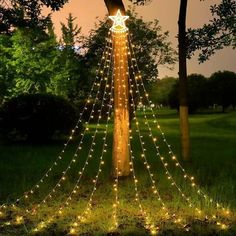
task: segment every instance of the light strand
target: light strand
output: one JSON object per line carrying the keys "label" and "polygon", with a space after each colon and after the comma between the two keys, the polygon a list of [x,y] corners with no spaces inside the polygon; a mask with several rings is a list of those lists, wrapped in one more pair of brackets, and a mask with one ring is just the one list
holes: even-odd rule
{"label": "light strand", "polygon": [[[111,105],[113,100],[112,97],[113,86],[111,86],[111,90],[109,94],[110,100],[109,102],[107,116],[106,129],[104,132],[103,143],[103,147],[99,165],[98,172],[95,179],[93,181],[93,190],[92,194],[91,194],[86,208],[82,215],[88,215],[89,211],[89,209],[91,206],[92,198],[96,190],[97,181],[101,171],[102,171],[101,167],[104,165],[103,156],[104,154],[107,150],[107,146],[106,139],[108,128],[108,123],[111,119],[110,115],[111,111]],[[65,203],[59,209],[57,213],[60,215],[62,215],[65,208],[68,208],[73,198],[77,192],[79,188],[79,184],[86,167],[88,164],[89,159],[92,157],[90,152],[89,152],[85,161],[84,165],[79,173],[79,176],[72,190],[65,201]],[[92,144],[90,148],[90,151],[92,149],[98,129],[100,121],[100,120],[99,118],[93,138]],[[44,227],[47,225],[43,222],[42,222],[33,230],[36,232],[40,229],[42,229],[42,225]],[[74,222],[73,226],[71,227],[70,232],[71,234],[76,231],[75,228],[78,227],[78,223]],[[105,91],[102,100],[102,106],[106,99],[106,89],[108,88],[107,83],[105,86]],[[102,109],[101,107],[99,114],[99,117],[101,118],[102,113]],[[80,220],[84,222],[84,216],[80,216]],[[50,222],[53,221],[51,220],[57,216],[55,214],[52,218],[51,216]],[[109,73],[108,71],[107,77],[108,77],[109,77]],[[107,78],[106,83],[108,80],[108,78]],[[112,81],[111,84],[113,83]]]}
{"label": "light strand", "polygon": [[[37,208],[46,203],[47,199],[51,199],[52,197],[52,192],[53,194],[55,193],[57,189],[61,187],[61,183],[65,181],[67,172],[71,169],[72,164],[75,164],[77,160],[78,156],[78,152],[81,151],[84,137],[86,132],[82,134],[82,137],[78,146],[73,157],[70,162],[68,166],[63,173],[63,174],[55,186],[45,198],[38,204]],[[95,131],[92,137],[92,140],[88,155],[83,168],[82,169],[79,173],[79,182],[83,174],[88,163],[89,157],[90,159],[94,150],[93,148],[95,139],[98,131],[98,127],[100,126],[100,121],[102,117],[102,110],[104,106],[104,102],[106,97],[106,91],[108,87],[107,85],[108,83],[109,70],[108,70],[104,80],[105,80],[105,89],[103,95],[101,106],[101,107],[99,110],[98,120],[97,123]],[[87,125],[88,125],[93,113],[95,104],[98,99],[98,95],[100,95],[100,91],[101,85],[96,95],[95,101],[93,105],[92,110],[90,114],[89,120],[87,123]],[[85,131],[87,131],[89,130],[87,126],[86,128]],[[113,53],[109,53],[110,58],[111,56],[111,54]],[[109,64],[111,60],[108,60],[108,62]],[[106,63],[105,66],[106,68]]]}
{"label": "light strand", "polygon": [[[87,204],[83,212],[79,215],[77,215],[77,219],[73,224],[73,225],[70,230],[70,231],[72,234],[76,232],[76,230],[78,227],[80,222],[84,222],[87,218],[89,214],[91,211],[92,203],[95,192],[97,189],[97,185],[99,177],[102,171],[102,167],[104,164],[105,163],[103,159],[104,157],[104,155],[107,151],[107,146],[108,146],[106,142],[107,142],[108,126],[108,122],[110,121],[110,117],[111,111],[110,113],[112,99],[110,99],[110,104],[109,108],[107,121],[106,125],[106,129],[104,133],[105,134],[103,138],[104,142],[103,141],[102,153],[100,157],[100,160],[97,174],[96,175],[94,180],[93,178],[93,182],[94,184],[93,189],[89,197],[88,203]],[[112,88],[113,90],[113,86],[111,86]],[[112,92],[111,93],[112,95]]]}
{"label": "light strand", "polygon": [[[194,180],[195,179],[194,177],[189,175],[183,167],[176,156],[171,148],[171,146],[168,142],[166,138],[166,136],[161,127],[159,124],[158,120],[155,113],[152,108],[151,104],[152,104],[148,97],[149,97],[145,87],[143,81],[138,65],[134,50],[132,46],[131,47],[131,52],[133,56],[133,57],[131,60],[135,62],[135,66],[133,68],[137,67],[136,68],[138,72],[138,78],[140,79],[141,83],[141,85],[145,94],[145,97],[148,103],[154,119],[154,122],[159,130],[161,134],[163,141],[167,147],[168,149],[168,154],[170,155],[171,159],[171,160],[175,162],[175,166],[180,168],[181,170],[184,174],[184,179],[188,179],[191,183],[192,187],[195,187],[196,189],[197,194],[203,196],[205,200],[206,199],[210,199],[208,200],[212,203],[214,202],[217,207],[218,208],[222,208],[225,213],[230,212],[218,202],[213,200],[213,198],[210,198],[202,189],[198,187]],[[132,45],[130,37],[129,36],[129,41],[130,45]]]}
{"label": "light strand", "polygon": [[[145,125],[147,125],[149,131],[157,151],[157,155],[161,161],[166,172],[165,173],[167,176],[168,180],[172,181],[171,185],[176,187],[178,191],[179,191],[181,195],[186,201],[189,205],[189,206],[191,209],[194,205],[191,201],[189,197],[186,197],[186,196],[181,189],[177,184],[172,176],[169,171],[167,165],[168,167],[168,164],[160,154],[159,149],[159,148],[156,144],[156,138],[153,136],[152,131],[149,125],[149,121],[148,120],[145,111],[145,107],[144,109]],[[140,80],[145,93],[145,98],[146,98],[153,113],[153,115],[155,119],[154,123],[157,124],[157,127],[160,131],[160,126],[155,115],[151,106],[151,103],[148,98],[148,93],[147,95],[146,90],[142,80],[142,76],[138,75],[139,79]],[[141,96],[138,88],[139,86],[138,82],[134,79],[137,84],[137,94],[138,92],[141,99],[142,99],[142,96]],[[198,207],[195,207],[196,212],[199,214],[203,213],[202,212]],[[218,221],[217,224],[223,227],[226,225]],[[212,220],[215,220],[216,218],[215,214],[211,216]],[[135,61],[136,62],[136,66],[138,69],[138,66],[136,60],[135,58],[135,60],[131,60],[131,62]],[[172,159],[174,160],[177,158],[174,156],[172,156]],[[195,187],[196,185],[197,184],[192,184],[192,187]],[[206,219],[208,219],[208,217],[206,214]],[[162,130],[162,135],[164,134]],[[132,59],[133,59],[132,55],[131,58]],[[170,144],[168,147],[170,148]],[[135,66],[131,67],[134,68],[134,67]],[[136,75],[135,78],[137,77]]]}
{"label": "light strand", "polygon": [[[64,143],[64,147],[59,154],[56,159],[53,163],[45,173],[40,179],[30,190],[26,191],[26,193],[20,197],[18,197],[16,201],[11,204],[11,205],[14,209],[18,203],[23,199],[29,199],[30,195],[33,195],[36,189],[39,189],[45,178],[48,178],[50,173],[51,173],[55,166],[57,166],[58,162],[59,161],[63,159],[63,153],[64,155],[66,149],[70,142],[72,140],[76,130],[79,128],[79,124],[82,123],[82,117],[84,113],[87,109],[87,106],[90,102],[91,97],[92,99],[92,94],[96,85],[98,84],[96,82],[99,78],[99,74],[102,63],[100,62],[99,64],[98,62],[99,68],[96,72],[97,72],[95,79],[93,83],[84,107],[82,111],[79,116],[79,118],[76,123],[76,124],[72,130],[68,140]],[[108,53],[107,54],[107,49],[110,50],[109,43],[107,40],[106,43],[105,48],[102,55],[102,60],[104,60],[106,64],[106,60],[105,60]],[[10,204],[6,203],[5,203],[0,206],[0,210],[2,209],[6,209],[6,207]],[[110,35],[110,32],[108,32],[108,35]]]}

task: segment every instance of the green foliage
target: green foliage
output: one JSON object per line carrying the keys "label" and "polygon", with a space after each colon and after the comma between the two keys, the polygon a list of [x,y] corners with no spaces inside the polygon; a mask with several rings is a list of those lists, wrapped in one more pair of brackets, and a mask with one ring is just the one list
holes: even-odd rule
{"label": "green foliage", "polygon": [[46,16],[46,17],[41,14],[42,8],[46,6],[51,8],[53,10],[58,10],[69,0],[12,0],[10,1],[6,0],[2,0],[0,7],[0,14],[1,18],[0,25],[0,33],[10,33],[14,27],[27,28],[31,28],[45,29],[51,16]]}
{"label": "green foliage", "polygon": [[219,71],[211,75],[209,82],[209,90],[211,94],[211,104],[216,104],[222,106],[223,111],[228,107],[231,105],[236,108],[236,98],[235,94],[236,88],[236,73],[228,71],[222,71],[224,72]]}
{"label": "green foliage", "polygon": [[50,38],[50,36],[43,32],[39,32],[34,30],[28,29],[17,29],[11,38],[12,43],[11,54],[11,65],[15,73],[15,85],[11,90],[12,95],[16,95],[22,93],[42,93],[47,92],[47,87],[48,89],[50,83],[50,79],[54,72],[54,66],[55,60],[57,53],[56,46],[56,42],[54,38]]}
{"label": "green foliage", "polygon": [[[189,112],[190,114],[195,112],[200,108],[207,108],[210,104],[210,95],[208,89],[208,82],[206,78],[203,75],[199,74],[192,74],[188,76],[188,102]],[[178,109],[179,105],[178,98],[179,83],[176,83],[176,84],[171,92],[169,96],[170,102],[172,108]]]}
{"label": "green foliage", "polygon": [[[236,87],[236,73],[228,71],[223,72],[219,71],[211,75],[209,79],[206,78],[202,75],[196,74],[192,74],[188,76],[188,88],[189,92],[188,96],[189,102],[189,112],[192,113],[196,112],[199,108],[205,108],[217,106],[221,106],[223,111],[227,108],[231,106],[235,107],[236,105],[235,93]],[[178,109],[179,104],[178,101],[178,82],[173,88],[173,89],[169,95],[169,102],[172,108]]]}
{"label": "green foliage", "polygon": [[[151,22],[144,22],[142,18],[139,18],[137,14],[132,10],[128,10],[126,15],[129,15],[129,19],[127,23],[131,36],[131,40],[134,45],[134,50],[136,54],[139,67],[139,69],[142,73],[144,81],[153,81],[157,79],[158,75],[158,66],[166,66],[171,68],[176,61],[176,52],[171,46],[171,44],[168,40],[168,32],[163,32],[158,20],[155,20]],[[85,43],[85,46],[88,50],[86,57],[86,62],[91,69],[94,65],[95,66],[101,56],[102,52],[102,48],[104,48],[106,42],[104,39],[107,35],[108,31],[111,26],[109,21],[105,20],[106,21],[99,21],[95,29],[90,32],[90,34]]]}
{"label": "green foliage", "polygon": [[83,79],[81,65],[82,56],[78,53],[77,46],[80,30],[74,23],[75,18],[69,15],[67,25],[62,24],[62,38],[59,45],[56,39],[52,22],[48,20],[47,29],[45,30],[21,28],[15,30],[12,34],[12,36],[4,35],[0,35],[1,44],[0,51],[2,60],[0,66],[1,73],[0,81],[2,93],[1,92],[0,103],[6,98],[18,95],[22,93],[28,93],[32,94],[39,93],[45,93],[49,92],[58,95],[62,96],[74,102],[77,99],[84,97],[85,92],[88,88],[87,81]]}
{"label": "green foliage", "polygon": [[143,19],[138,17],[137,13],[134,12],[134,10],[127,11],[127,15],[129,15],[129,20],[127,23],[127,25],[131,34],[131,40],[134,45],[134,49],[139,67],[140,72],[141,71],[144,81],[155,81],[158,76],[158,67],[165,66],[171,70],[177,59],[176,57],[177,53],[172,47],[171,43],[168,41],[169,33],[168,31],[163,32],[158,20],[156,19],[152,21],[148,22],[144,22]]}
{"label": "green foliage", "polygon": [[78,45],[80,41],[80,37],[81,28],[78,28],[77,24],[73,23],[76,19],[70,13],[67,19],[67,24],[61,24],[62,37],[60,41],[60,46],[58,52],[58,56],[56,60],[57,61],[56,66],[56,71],[53,76],[52,83],[51,87],[54,94],[60,95],[74,102],[78,99],[83,98],[85,94],[85,90],[87,89],[87,81],[83,78],[82,73],[82,57],[78,52],[80,49]]}
{"label": "green foliage", "polygon": [[42,143],[49,140],[57,133],[68,134],[74,125],[76,118],[76,113],[74,107],[67,101],[63,98],[48,94],[23,94],[9,100],[8,102],[5,102],[1,109],[0,118],[0,127],[1,133],[5,140],[9,139],[14,141],[18,139],[18,140],[30,142],[38,142]]}
{"label": "green foliage", "polygon": [[189,101],[188,99],[189,105],[189,112],[192,113],[196,112],[198,108],[207,108],[209,104],[209,100],[208,102],[209,97],[208,84],[207,78],[200,74],[192,74],[188,76],[188,85]]}
{"label": "green foliage", "polygon": [[155,104],[167,106],[169,106],[169,95],[177,82],[177,78],[170,77],[166,77],[158,81],[157,79],[157,81],[150,84],[147,89],[149,93],[151,101]]}
{"label": "green foliage", "polygon": [[78,40],[77,38],[81,31],[81,28],[77,28],[79,27],[76,25],[74,25],[74,21],[78,18],[75,17],[75,19],[70,12],[69,15],[67,19],[67,25],[66,25],[63,23],[61,23],[62,38],[62,42],[65,46],[70,48],[71,50],[74,47],[76,42],[78,42]]}
{"label": "green foliage", "polygon": [[221,3],[217,5],[215,4],[211,6],[211,12],[213,19],[210,20],[210,23],[204,24],[202,28],[193,29],[189,29],[187,34],[188,42],[188,52],[191,56],[196,50],[200,50],[199,58],[198,58],[201,63],[209,59],[210,56],[214,55],[216,51],[221,49],[225,47],[232,47],[234,50],[236,46],[236,4],[235,0],[221,0]]}

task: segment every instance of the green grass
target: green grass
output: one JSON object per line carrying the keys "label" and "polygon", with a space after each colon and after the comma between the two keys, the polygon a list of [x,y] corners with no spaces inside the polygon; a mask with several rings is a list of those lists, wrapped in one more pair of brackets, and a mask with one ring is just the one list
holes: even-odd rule
{"label": "green grass", "polygon": [[[181,163],[190,175],[195,176],[197,185],[205,192],[216,201],[231,209],[231,216],[225,217],[209,200],[205,200],[196,193],[189,183],[183,177],[183,173],[169,161],[168,151],[161,138],[150,115],[149,120],[155,136],[159,137],[158,142],[162,154],[169,163],[168,167],[177,183],[185,194],[190,197],[193,204],[202,209],[203,214],[199,215],[191,208],[186,203],[175,188],[171,186],[160,161],[156,156],[156,152],[145,126],[142,112],[138,112],[139,122],[147,151],[147,159],[162,197],[171,213],[169,219],[165,216],[158,200],[152,193],[150,179],[144,166],[138,141],[138,135],[135,131],[135,124],[133,124],[134,136],[132,145],[135,158],[134,162],[141,203],[155,226],[160,228],[160,235],[236,235],[236,218],[235,214],[236,202],[236,112],[221,114],[191,115],[190,119],[191,133],[191,150],[192,159],[191,163]],[[81,151],[76,164],[70,169],[68,177],[62,184],[60,190],[55,193],[50,201],[39,209],[34,216],[25,212],[26,208],[30,209],[40,202],[44,197],[57,182],[71,159],[79,139],[77,137],[68,148],[63,158],[40,187],[40,191],[36,191],[28,200],[22,200],[16,209],[8,208],[3,211],[4,215],[0,216],[0,235],[67,235],[77,215],[83,212],[93,188],[92,181],[97,172],[101,150],[104,125],[100,126],[94,149],[94,156],[90,161],[82,178],[79,190],[74,196],[69,207],[65,208],[63,215],[58,215],[58,210],[71,190],[78,176],[78,172],[84,164],[90,144],[92,131],[96,128],[96,124],[90,124],[90,132],[85,138],[83,143],[86,148]],[[138,205],[134,200],[135,194],[132,176],[125,179],[120,179],[118,188],[119,204],[117,213],[119,226],[116,230],[111,231],[114,196],[113,186],[114,180],[110,177],[111,169],[112,126],[109,124],[108,143],[108,151],[104,157],[105,162],[92,203],[92,210],[85,222],[81,222],[77,230],[77,235],[150,235],[149,231],[145,229],[145,223],[143,217],[140,213]],[[38,146],[16,145],[0,145],[0,203],[11,202],[33,186],[54,162],[64,144],[51,144]],[[176,156],[180,157],[179,123],[176,111],[164,110],[158,110],[160,124]],[[35,233],[33,230],[42,221],[47,225],[39,232]],[[18,225],[15,220],[18,215],[22,215],[25,221]],[[229,226],[223,231],[215,222],[219,221]],[[217,220],[205,219],[206,215],[217,214]],[[181,219],[181,224],[173,224],[175,218],[172,214]],[[51,222],[47,222],[51,216],[55,217]]]}

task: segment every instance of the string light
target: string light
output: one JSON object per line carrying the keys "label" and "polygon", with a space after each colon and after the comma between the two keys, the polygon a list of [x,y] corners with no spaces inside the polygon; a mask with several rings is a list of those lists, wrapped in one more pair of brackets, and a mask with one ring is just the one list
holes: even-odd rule
{"label": "string light", "polygon": [[[109,87],[106,86],[109,79],[105,79],[106,83],[104,87],[105,87],[104,93],[102,99],[101,109],[99,109],[99,114],[98,116],[99,118],[97,122],[96,129],[94,133],[89,152],[82,168],[79,172],[79,176],[72,190],[66,199],[64,204],[61,206],[57,212],[58,214],[53,215],[51,220],[59,215],[59,216],[63,215],[64,209],[68,207],[78,191],[79,187],[79,184],[85,170],[88,165],[89,159],[91,159],[93,150],[92,148],[95,144],[96,146],[95,139],[98,132],[98,127],[100,127],[100,120],[102,116],[103,109],[106,99],[107,91],[106,93],[107,88],[111,87],[111,91],[108,93],[110,99],[108,107],[107,115],[107,119],[106,128],[104,132],[103,143],[103,148],[101,156],[97,175],[96,176],[93,180],[93,190],[92,194],[91,194],[86,208],[82,214],[82,216],[78,216],[78,220],[82,221],[81,222],[85,220],[85,216],[84,215],[88,216],[90,209],[93,197],[94,194],[97,188],[97,184],[98,178],[102,170],[102,166],[106,163],[103,160],[104,153],[108,152],[107,151],[107,145],[106,140],[108,128],[108,122],[110,121],[111,117],[110,118],[112,100],[113,86],[109,86]],[[75,222],[70,230],[70,234],[75,234],[72,232],[76,232],[76,227],[78,227],[78,222]],[[33,230],[35,231],[40,230],[38,229],[43,227],[39,225]],[[109,78],[110,71],[108,71],[106,75],[107,77],[105,78]],[[46,226],[46,223],[42,225]]]}
{"label": "string light", "polygon": [[[96,95],[96,97],[93,104],[93,109],[94,107],[96,102],[99,94],[99,89],[103,80],[103,79],[98,83],[96,82],[100,79],[98,70],[99,71],[103,64],[109,62],[109,60],[107,60],[107,57],[112,54],[108,51],[112,48],[110,47],[109,46],[110,41],[106,41],[105,50],[104,50],[102,55],[102,59],[100,63],[98,63],[99,68],[96,72],[95,80],[94,81],[91,88],[87,100],[86,98],[85,106],[84,106],[74,127],[71,131],[71,133],[68,139],[64,144],[64,147],[53,163],[41,178],[30,190],[26,191],[24,195],[18,198],[17,199],[16,201],[9,205],[14,208],[15,204],[19,204],[20,201],[24,199],[25,200],[29,200],[30,196],[32,195],[38,190],[45,179],[49,178],[49,175],[58,164],[58,162],[62,160],[64,156],[63,155],[65,152],[67,147],[73,138],[74,134],[75,135],[76,131],[79,127],[80,123],[82,123],[82,118],[85,112],[88,108],[87,107],[90,102],[92,98],[92,94],[96,86],[98,87],[98,91]],[[5,203],[0,206],[0,209],[6,209],[7,203]],[[108,32],[108,37],[110,34],[110,32]],[[86,122],[87,126],[89,122]],[[83,137],[82,133],[81,136]]]}
{"label": "string light", "polygon": [[[67,179],[66,176],[67,172],[71,169],[72,164],[76,164],[78,157],[78,152],[82,150],[83,141],[85,136],[86,132],[84,132],[81,139],[79,144],[69,164],[65,170],[63,172],[62,176],[54,187],[49,193],[37,206],[37,207],[33,209],[34,214],[35,213],[36,209],[47,202],[48,198],[49,199],[51,200],[53,195],[55,195],[56,191],[60,188],[61,188],[63,182]],[[93,146],[96,145],[95,140],[96,136],[98,132],[98,128],[100,125],[100,121],[102,117],[102,113],[104,105],[104,101],[106,100],[107,90],[110,87],[107,87],[108,80],[104,79],[105,83],[101,106],[99,110],[98,120],[96,126],[95,132],[92,136],[92,140],[88,155],[84,165],[81,171],[79,171],[79,177],[77,183],[78,185],[82,177],[86,167],[88,166],[89,159],[91,159],[94,151]],[[101,83],[100,84],[99,89],[97,92],[94,104],[93,105],[87,124],[88,125],[91,118],[94,112],[94,108],[97,100],[100,93]],[[109,53],[110,60],[106,60],[110,65],[111,59],[111,57],[112,53]],[[111,70],[107,70],[107,72],[105,76],[108,77]],[[69,200],[71,196],[67,199],[66,204]],[[112,89],[109,94],[111,95]],[[87,125],[87,129],[84,130],[89,130]],[[73,189],[73,192],[77,190]]]}
{"label": "string light", "polygon": [[[137,203],[141,214],[144,218],[145,222],[145,228],[148,230],[154,235],[158,232],[159,228],[155,226],[151,218],[144,208],[142,204],[140,199],[140,195],[138,189],[138,179],[136,178],[134,166],[133,160],[135,159],[131,146],[130,141],[132,138],[132,136],[130,136],[129,145],[128,143],[131,157],[130,162],[130,172],[132,173],[134,185],[135,195],[135,200]],[[132,132],[131,130],[130,133]]]}
{"label": "string light", "polygon": [[[37,232],[43,229],[57,217],[63,215],[65,208],[69,206],[78,192],[81,179],[89,163],[89,160],[93,158],[96,142],[96,138],[105,105],[104,104],[107,100],[109,95],[109,102],[106,122],[101,153],[98,166],[97,172],[92,181],[92,191],[90,194],[85,208],[73,223],[68,234],[75,235],[81,223],[86,222],[91,213],[93,199],[97,188],[98,181],[105,163],[104,156],[108,148],[107,140],[108,132],[108,125],[111,118],[111,109],[115,99],[118,99],[118,107],[115,107],[114,113],[119,112],[119,108],[123,108],[128,112],[130,99],[133,110],[134,120],[141,148],[141,159],[148,173],[151,184],[152,193],[156,196],[161,205],[166,217],[170,216],[169,212],[164,202],[161,197],[152,171],[152,167],[148,161],[146,155],[146,144],[140,130],[141,123],[138,119],[135,106],[134,94],[138,95],[138,104],[141,105],[147,101],[151,111],[155,126],[160,132],[163,141],[168,148],[168,153],[175,166],[181,169],[184,179],[188,179],[193,189],[206,200],[216,204],[217,208],[222,208],[224,214],[229,215],[230,211],[217,202],[215,202],[197,186],[194,177],[189,175],[182,166],[173,152],[160,126],[156,115],[151,106],[152,102],[149,99],[149,95],[146,90],[143,81],[137,62],[134,51],[134,45],[132,45],[125,22],[129,16],[124,16],[118,11],[116,16],[109,17],[114,23],[111,29],[112,37],[110,32],[99,66],[95,80],[85,105],[74,128],[71,133],[61,152],[54,163],[36,185],[34,186],[21,197],[17,199],[16,204],[23,198],[28,201],[40,186],[62,159],[67,146],[72,139],[79,125],[82,121],[83,114],[88,109],[87,105],[93,103],[89,118],[85,123],[85,129],[81,134],[80,141],[72,158],[67,167],[63,172],[59,180],[56,184],[37,206],[33,208],[33,214],[40,207],[45,204],[55,196],[58,190],[68,178],[67,173],[71,168],[73,164],[77,163],[78,155],[82,148],[84,138],[89,129],[90,120],[94,118],[94,108],[100,97],[102,97],[97,121],[96,128],[93,134],[88,154],[74,186],[61,207],[47,220],[41,221],[33,231]],[[135,194],[135,198],[145,222],[145,228],[149,230],[151,234],[155,235],[160,231],[160,227],[155,225],[151,216],[144,208],[141,202],[138,187],[138,180],[135,174],[134,165],[134,155],[131,144],[133,139],[132,129],[129,129],[129,137],[127,142],[128,150],[130,155],[129,170],[132,174],[133,178]],[[165,175],[169,181],[170,185],[175,187],[178,191],[183,199],[187,202],[189,207],[194,209],[201,216],[202,210],[195,206],[191,199],[184,193],[181,187],[177,184],[168,167],[169,162],[161,155],[159,147],[157,144],[159,139],[153,133],[147,117],[146,108],[143,108],[145,121],[144,123],[148,130],[149,135],[155,147],[156,155],[161,162],[165,171]],[[118,156],[115,164],[115,175],[113,187],[114,197],[114,202],[112,208],[113,230],[118,228],[118,219],[117,214],[119,203],[118,191],[119,183],[119,177],[121,174],[121,158]],[[228,226],[217,219],[217,215],[212,215],[211,218],[222,230],[226,230]],[[14,219],[14,224],[24,224],[24,216],[18,214]],[[176,218],[173,213],[174,222],[183,226],[183,219],[180,217]],[[4,210],[7,208],[5,203],[0,208],[0,218],[4,216]],[[118,86],[118,95],[114,93],[114,78]],[[120,132],[118,143],[118,150],[122,145],[122,137]],[[109,42],[113,42],[117,43],[117,47],[109,47]],[[96,86],[97,92],[94,101],[92,95]],[[126,57],[130,57],[130,66],[129,64]],[[4,225],[11,225],[10,220]],[[15,202],[11,206],[16,209]],[[111,84],[108,83],[111,75]],[[126,86],[126,78],[129,82]],[[127,121],[127,127],[129,127],[129,121]],[[140,95],[143,90],[144,96]],[[110,70],[113,64],[113,71]],[[210,218],[205,214],[206,219]],[[27,213],[32,212],[27,209]],[[103,89],[103,94],[100,90]],[[106,91],[110,89],[109,93]]]}
{"label": "string light", "polygon": [[[197,188],[197,192],[201,195],[202,191],[200,188],[195,187],[197,186],[195,182],[194,181],[194,177],[192,176],[187,175],[186,171],[184,170],[178,161],[166,139],[164,132],[162,131],[151,105],[152,104],[148,97],[150,97],[149,96],[145,88],[144,84],[142,80],[142,76],[140,74],[135,56],[133,57],[132,58],[131,63],[135,62],[135,67],[133,64],[130,69],[133,69],[133,74],[136,75],[135,78],[137,78],[137,76],[135,72],[134,69],[136,67],[138,71],[138,76],[141,83],[141,85],[145,94],[145,97],[148,102],[150,108],[152,112],[154,120],[154,124],[156,124],[158,129],[159,129],[163,138],[163,140],[167,146],[169,150],[169,154],[171,154],[171,159],[176,162],[175,166],[181,168],[184,173],[184,178],[189,178],[191,182],[191,186],[194,188]],[[191,207],[192,208],[194,204],[191,202],[189,197],[185,197],[187,196],[182,192],[181,188],[177,185],[172,176],[167,168],[168,164],[162,156],[160,155],[159,148],[156,144],[156,137],[153,136],[152,131],[149,125],[149,121],[148,120],[145,111],[145,107],[144,109],[145,125],[147,125],[149,131],[155,146],[157,151],[157,155],[160,159],[166,171],[165,173],[168,177],[166,178],[171,181],[171,185],[176,187],[177,189],[180,193],[183,198],[189,203],[189,207]],[[143,103],[142,99],[144,98],[140,95],[139,89],[139,85],[138,81],[134,79],[137,89],[136,93],[138,93],[141,100],[141,103]],[[196,212],[200,215],[202,211],[199,208],[195,207]],[[129,55],[134,55],[133,47],[129,47],[132,51],[129,52]],[[229,210],[223,209],[224,213],[228,212],[229,214]],[[204,199],[206,199],[208,195],[204,194]],[[216,202],[216,205],[220,206],[220,204]],[[213,199],[209,199],[212,200],[209,202],[213,202]],[[205,215],[206,219],[208,218],[207,214],[206,216]],[[129,40],[129,44],[130,42],[130,38]],[[213,219],[213,215],[211,218]]]}
{"label": "string light", "polygon": [[[92,203],[94,194],[97,189],[97,185],[99,177],[102,171],[102,167],[104,164],[105,163],[103,159],[104,155],[107,151],[107,146],[108,148],[107,141],[108,127],[108,123],[110,120],[110,113],[112,99],[110,99],[110,104],[109,108],[107,121],[106,125],[106,129],[104,132],[105,136],[104,134],[103,140],[104,140],[103,144],[102,151],[99,164],[98,171],[94,179],[93,180],[93,188],[92,193],[91,193],[87,204],[84,211],[79,215],[77,215],[77,219],[73,224],[73,225],[70,230],[71,233],[71,231],[76,232],[76,228],[78,228],[80,222],[84,222],[88,217],[91,212]],[[77,189],[77,184],[72,192],[73,194],[74,192],[74,190]],[[68,203],[68,199],[72,200],[69,197],[66,202],[67,203]],[[113,91],[114,86],[111,86]],[[109,93],[112,94],[112,93],[113,92]],[[67,206],[69,205],[67,204],[66,204]],[[61,209],[60,209],[61,211],[63,210]]]}
{"label": "string light", "polygon": [[[131,100],[132,101],[131,105],[133,108],[134,122],[136,125],[136,131],[138,134],[141,147],[142,151],[141,158],[143,159],[143,163],[146,168],[148,172],[149,176],[152,186],[151,188],[154,195],[156,195],[158,199],[159,202],[160,200],[162,207],[162,209],[166,211],[165,216],[168,217],[169,217],[170,214],[167,208],[160,195],[159,189],[157,188],[156,183],[156,182],[153,177],[154,175],[151,171],[151,166],[148,162],[146,155],[145,143],[141,134],[135,108],[135,104],[132,90],[130,90],[130,94]],[[175,222],[175,223],[179,223],[183,228],[184,225],[178,220],[180,219],[176,219]],[[132,81],[130,77],[129,76],[130,87],[135,87],[133,86],[132,85]],[[176,215],[174,214],[171,215],[173,216],[171,217],[176,218]],[[156,230],[151,230],[151,232],[154,232]],[[133,130],[130,130],[130,134],[132,131]],[[156,141],[155,138],[152,140]],[[129,137],[132,139],[133,139],[133,137]],[[132,152],[132,149],[131,150]]]}

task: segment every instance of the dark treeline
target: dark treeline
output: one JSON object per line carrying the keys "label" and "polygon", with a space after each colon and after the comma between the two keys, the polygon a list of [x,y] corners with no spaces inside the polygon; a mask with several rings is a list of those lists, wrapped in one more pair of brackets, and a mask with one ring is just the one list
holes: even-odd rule
{"label": "dark treeline", "polygon": [[[189,109],[190,113],[195,113],[202,109],[209,109],[225,111],[228,107],[235,109],[236,105],[236,98],[235,94],[236,88],[236,73],[229,71],[220,71],[214,73],[208,78],[200,74],[192,74],[188,76],[188,83],[189,91],[188,95],[189,101]],[[155,104],[160,105],[168,106],[171,108],[178,109],[179,106],[178,91],[179,82],[178,82],[177,78],[170,77],[166,77],[158,81],[150,86],[149,89],[151,96],[152,100]]]}

